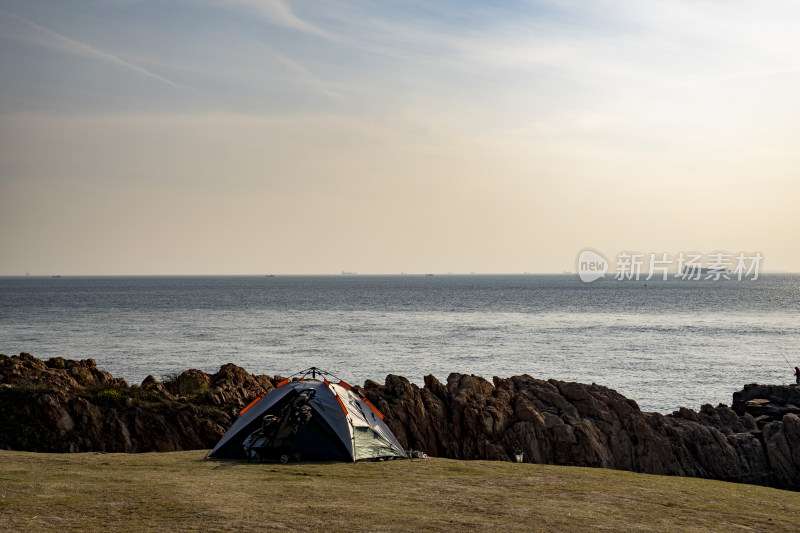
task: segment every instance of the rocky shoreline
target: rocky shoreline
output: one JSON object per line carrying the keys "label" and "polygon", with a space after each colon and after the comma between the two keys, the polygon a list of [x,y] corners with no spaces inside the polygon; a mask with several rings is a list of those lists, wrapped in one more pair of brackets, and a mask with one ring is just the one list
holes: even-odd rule
{"label": "rocky shoreline", "polygon": [[[370,380],[357,389],[384,413],[387,422],[403,446],[445,458],[509,460],[516,449],[523,451],[526,462],[610,468],[655,474],[699,477],[800,490],[800,386],[750,384],[734,394],[732,407],[703,405],[698,412],[684,407],[670,415],[642,412],[635,402],[604,386],[536,379],[526,375],[492,379],[454,373],[443,383],[428,375],[422,389],[400,376],[388,375],[383,385]],[[0,355],[0,448],[44,452],[146,452],[212,448],[243,407],[261,393],[269,392],[283,377],[251,374],[231,363],[212,375],[193,369],[159,380],[150,375],[139,385],[131,385],[97,368],[95,361],[52,358],[45,362],[25,353],[15,356]]]}

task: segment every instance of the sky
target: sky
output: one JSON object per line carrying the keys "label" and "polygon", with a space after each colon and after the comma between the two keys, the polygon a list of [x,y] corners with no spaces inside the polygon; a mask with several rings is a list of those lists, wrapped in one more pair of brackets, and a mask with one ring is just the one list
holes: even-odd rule
{"label": "sky", "polygon": [[800,3],[795,1],[695,0],[559,0],[493,2],[325,0],[306,2],[283,0],[0,0],[0,275],[145,275],[387,273],[545,273],[575,271],[579,252],[589,247],[612,258],[622,251],[762,253],[764,270],[800,271],[800,247],[796,235],[800,222]]}

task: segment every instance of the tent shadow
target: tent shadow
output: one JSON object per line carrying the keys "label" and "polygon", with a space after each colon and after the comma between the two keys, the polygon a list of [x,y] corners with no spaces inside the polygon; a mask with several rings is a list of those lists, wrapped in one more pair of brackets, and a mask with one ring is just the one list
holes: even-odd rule
{"label": "tent shadow", "polygon": [[246,460],[222,458],[207,458],[202,460],[218,463],[212,468],[217,469],[222,469],[231,468],[237,466],[276,466],[281,467],[304,466],[327,466],[343,464],[356,464],[348,461],[307,461],[293,462],[285,465],[276,460],[253,461],[249,462]]}

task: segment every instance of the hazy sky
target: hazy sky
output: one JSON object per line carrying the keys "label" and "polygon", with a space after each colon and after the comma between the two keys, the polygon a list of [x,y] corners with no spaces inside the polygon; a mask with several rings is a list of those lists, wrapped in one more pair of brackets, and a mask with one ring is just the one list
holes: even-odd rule
{"label": "hazy sky", "polygon": [[0,0],[0,275],[99,274],[187,274],[503,272],[557,272],[574,269],[578,252],[588,246],[612,256],[620,252],[762,252],[764,269],[800,271],[800,31],[800,1],[639,0],[498,2],[218,0]]}

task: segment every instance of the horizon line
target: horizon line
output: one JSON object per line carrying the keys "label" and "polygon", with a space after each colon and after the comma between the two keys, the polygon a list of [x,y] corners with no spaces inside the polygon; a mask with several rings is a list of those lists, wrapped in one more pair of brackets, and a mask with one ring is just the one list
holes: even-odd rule
{"label": "horizon line", "polygon": [[[364,273],[343,271],[336,273],[242,273],[234,274],[209,273],[193,274],[168,274],[164,273],[148,274],[135,273],[115,274],[10,274],[0,274],[0,278],[55,278],[120,277],[276,277],[280,276],[285,277],[325,276],[330,277],[403,276],[500,276],[516,275],[523,276],[527,275],[572,276],[578,276],[577,272],[562,271],[558,272],[384,272]],[[760,275],[777,274],[798,275],[800,272],[781,270],[766,270],[759,272]],[[653,276],[652,280],[661,281],[661,276]],[[607,278],[612,279],[614,275],[608,275]]]}

